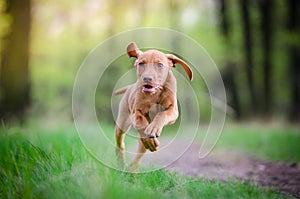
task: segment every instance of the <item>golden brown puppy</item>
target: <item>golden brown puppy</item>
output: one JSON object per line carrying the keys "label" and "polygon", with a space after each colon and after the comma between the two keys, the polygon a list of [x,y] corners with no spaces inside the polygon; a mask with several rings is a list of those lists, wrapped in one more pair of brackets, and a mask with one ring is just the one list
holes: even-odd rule
{"label": "golden brown puppy", "polygon": [[116,153],[118,161],[123,166],[125,162],[124,151],[125,150],[124,139],[126,131],[132,126],[139,132],[139,142],[138,151],[136,156],[130,165],[130,169],[134,170],[138,168],[141,158],[148,148],[152,152],[157,151],[159,144],[157,137],[159,137],[164,126],[175,122],[178,116],[178,111],[176,95],[176,80],[171,70],[170,69],[177,63],[181,65],[191,80],[192,80],[192,72],[189,66],[182,60],[171,54],[165,54],[156,50],[150,50],[143,52],[139,50],[135,43],[130,43],[127,47],[127,53],[129,57],[137,58],[134,65],[137,71],[137,82],[124,88],[115,91],[115,94],[120,94],[124,93],[124,95],[120,102],[118,115],[116,123],[115,133],[116,141]]}

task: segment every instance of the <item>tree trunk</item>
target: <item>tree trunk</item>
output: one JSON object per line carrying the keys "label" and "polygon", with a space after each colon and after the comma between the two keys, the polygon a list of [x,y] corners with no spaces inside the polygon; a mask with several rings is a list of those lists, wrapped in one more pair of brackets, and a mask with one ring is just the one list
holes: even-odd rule
{"label": "tree trunk", "polygon": [[[289,117],[291,121],[296,122],[300,122],[300,48],[299,43],[289,43],[288,53],[289,57],[289,71],[290,73],[288,79],[290,79],[291,85],[290,109],[289,113]],[[300,31],[300,12],[299,14],[300,5],[299,0],[289,0],[288,3],[288,26],[289,34],[297,35]]]}
{"label": "tree trunk", "polygon": [[10,29],[10,33],[2,38],[3,48],[1,53],[0,84],[0,120],[6,121],[12,119],[23,119],[25,110],[30,104],[30,90],[29,67],[29,50],[30,30],[31,20],[30,11],[31,5],[30,0],[7,0],[6,3],[7,7],[5,12],[12,18]]}
{"label": "tree trunk", "polygon": [[227,0],[220,0],[220,10],[222,21],[221,20],[221,25],[222,29],[221,29],[224,36],[225,36],[228,41],[229,38],[228,37],[229,27],[227,13],[227,4],[224,2]]}
{"label": "tree trunk", "polygon": [[245,67],[247,78],[248,85],[250,97],[250,109],[255,115],[257,112],[257,102],[256,97],[254,84],[253,69],[253,58],[252,43],[252,38],[251,27],[249,9],[249,4],[248,0],[241,0],[239,1],[240,7],[240,9],[242,17],[242,23],[244,39],[245,58]]}
{"label": "tree trunk", "polygon": [[242,116],[241,112],[240,103],[238,95],[238,90],[236,84],[235,78],[236,74],[235,72],[237,69],[236,70],[236,66],[234,63],[228,62],[225,67],[225,68],[222,72],[222,76],[226,90],[229,92],[227,92],[228,100],[228,104],[232,107],[234,111],[233,115],[235,119],[240,120]]}
{"label": "tree trunk", "polygon": [[[231,56],[226,62],[224,66],[225,66],[225,68],[222,72],[222,76],[225,86],[225,87],[228,92],[228,102],[234,110],[234,116],[237,120],[241,119],[241,112],[240,103],[238,95],[238,91],[235,78],[236,74],[235,75],[236,68],[235,64],[231,61]],[[221,0],[220,3],[220,12],[222,20],[221,23],[221,30],[226,40],[226,44],[229,45],[230,43],[229,30],[229,26],[227,14],[227,5],[225,2],[225,0]]]}
{"label": "tree trunk", "polygon": [[263,82],[264,88],[263,86],[264,99],[263,103],[264,111],[264,115],[268,117],[270,116],[271,107],[272,103],[271,98],[272,100],[272,94],[271,79],[272,75],[271,58],[271,51],[272,33],[271,28],[272,18],[271,20],[272,1],[270,0],[262,0],[260,4],[261,22],[262,40],[263,50],[262,48],[263,54]]}

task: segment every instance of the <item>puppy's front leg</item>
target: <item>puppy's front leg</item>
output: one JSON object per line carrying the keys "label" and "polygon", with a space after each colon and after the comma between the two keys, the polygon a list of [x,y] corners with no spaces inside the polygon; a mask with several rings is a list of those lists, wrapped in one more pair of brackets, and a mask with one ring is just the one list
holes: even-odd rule
{"label": "puppy's front leg", "polygon": [[135,129],[139,131],[142,130],[146,129],[146,128],[149,124],[149,123],[146,117],[145,117],[137,108],[131,116],[131,120],[133,125]]}
{"label": "puppy's front leg", "polygon": [[140,133],[140,137],[138,146],[138,150],[136,155],[134,159],[130,165],[129,168],[134,172],[136,172],[137,168],[138,168],[142,157],[146,152],[147,148],[148,149],[152,152],[156,151],[158,147],[159,143],[160,142],[156,139],[158,138],[149,138],[144,135],[143,131],[142,131],[138,133]]}
{"label": "puppy's front leg", "polygon": [[178,113],[177,104],[176,104],[169,106],[166,110],[158,113],[157,113],[152,122],[149,124],[145,130],[145,135],[146,135],[150,138],[155,138],[160,136],[162,129],[165,125],[174,123],[178,117]]}
{"label": "puppy's front leg", "polygon": [[149,123],[146,117],[138,110],[136,110],[132,116],[132,123],[135,129],[138,130],[138,131],[140,135],[140,141],[144,146],[145,149],[149,149],[152,152],[157,150],[159,145],[159,140],[158,142],[157,138],[150,138],[146,135],[144,133],[145,130],[149,124]]}
{"label": "puppy's front leg", "polygon": [[143,143],[143,144],[145,148],[150,150],[152,152],[157,151],[157,150],[159,146],[159,142],[157,138],[151,138],[147,137],[144,133],[144,131],[143,131],[141,132],[140,133],[140,142]]}

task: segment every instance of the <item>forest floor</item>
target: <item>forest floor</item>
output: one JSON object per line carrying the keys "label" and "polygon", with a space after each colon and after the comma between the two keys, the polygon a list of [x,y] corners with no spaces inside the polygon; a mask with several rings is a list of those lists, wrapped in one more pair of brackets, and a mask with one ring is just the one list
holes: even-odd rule
{"label": "forest floor", "polygon": [[[244,152],[233,150],[223,150],[217,149],[212,151],[208,156],[203,159],[199,159],[198,155],[200,147],[200,143],[193,143],[185,153],[178,159],[166,168],[171,172],[175,172],[180,174],[212,180],[220,180],[224,181],[237,179],[246,180],[253,182],[263,187],[278,189],[283,193],[289,195],[300,198],[300,165],[295,162],[274,162],[274,161],[258,159],[251,155]],[[158,162],[162,159],[167,159],[163,153],[157,152],[155,156],[156,161]],[[175,146],[179,147],[187,144],[180,140]]]}

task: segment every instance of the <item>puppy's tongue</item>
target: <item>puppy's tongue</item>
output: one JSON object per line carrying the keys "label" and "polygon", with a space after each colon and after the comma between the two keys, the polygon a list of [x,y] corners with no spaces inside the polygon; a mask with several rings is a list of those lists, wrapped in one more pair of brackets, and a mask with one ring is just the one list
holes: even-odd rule
{"label": "puppy's tongue", "polygon": [[155,88],[154,87],[144,86],[143,88],[143,92],[155,92]]}

